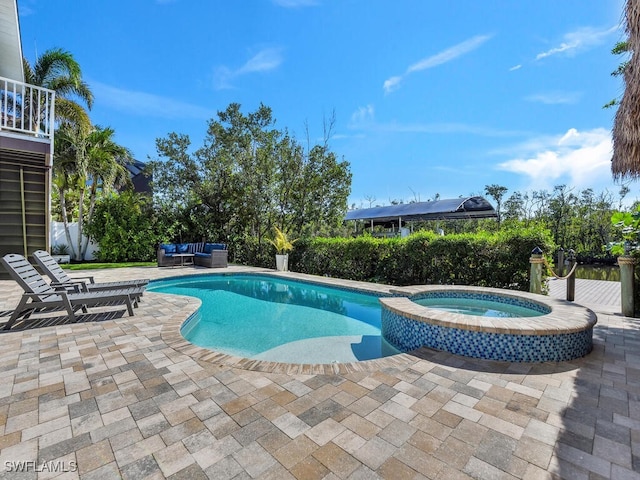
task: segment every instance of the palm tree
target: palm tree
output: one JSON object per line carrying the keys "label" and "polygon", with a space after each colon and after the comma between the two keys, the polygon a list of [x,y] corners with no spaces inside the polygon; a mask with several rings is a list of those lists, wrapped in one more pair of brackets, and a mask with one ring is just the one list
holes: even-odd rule
{"label": "palm tree", "polygon": [[58,190],[59,207],[65,231],[66,243],[69,249],[71,257],[75,259],[77,256],[71,238],[69,227],[69,206],[67,202],[67,196],[69,192],[74,191],[77,183],[76,164],[76,157],[84,155],[75,148],[73,138],[73,134],[70,129],[59,130],[54,144],[56,160],[53,164],[53,174],[52,183]]}
{"label": "palm tree", "polygon": [[614,179],[636,179],[640,177],[640,59],[636,53],[640,51],[640,3],[635,0],[627,0],[625,10],[625,18],[626,30],[628,37],[626,46],[631,54],[629,61],[624,67],[623,75],[625,84],[625,90],[616,113],[612,135],[613,141],[612,171]]}
{"label": "palm tree", "polygon": [[[131,161],[131,153],[125,148],[115,142],[113,138],[115,131],[110,128],[95,127],[88,131],[81,125],[64,122],[58,130],[55,145],[56,160],[54,164],[55,184],[59,191],[60,207],[68,245],[71,247],[71,255],[77,260],[84,260],[89,239],[83,239],[83,224],[91,221],[98,192],[107,193],[114,188],[125,184],[130,179],[125,165]],[[75,191],[78,195],[77,201],[78,205],[77,220],[78,224],[77,253],[72,246],[66,200],[66,196],[69,191]],[[86,217],[84,207],[88,194],[89,208]]]}
{"label": "palm tree", "polygon": [[[126,165],[132,162],[132,153],[126,148],[116,143],[113,138],[115,131],[109,127],[97,127],[88,135],[88,151],[87,178],[89,186],[89,207],[86,220],[89,224],[93,217],[95,205],[99,193],[106,194],[131,182]],[[80,255],[84,260],[89,240],[86,236]]]}
{"label": "palm tree", "polygon": [[[87,83],[83,81],[80,66],[70,52],[57,48],[45,51],[32,66],[27,60],[23,59],[25,79],[26,83],[56,91],[55,114],[57,123],[71,123],[79,125],[88,130],[91,124],[86,110],[79,102],[84,103],[90,110],[93,103],[93,95]],[[36,127],[42,119],[37,118],[38,108],[29,104],[30,99],[24,98],[24,107],[33,118]]]}

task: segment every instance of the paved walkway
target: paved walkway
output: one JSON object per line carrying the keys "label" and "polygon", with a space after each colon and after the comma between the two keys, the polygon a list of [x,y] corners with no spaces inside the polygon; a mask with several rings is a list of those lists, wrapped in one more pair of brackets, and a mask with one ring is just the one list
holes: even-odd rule
{"label": "paved walkway", "polygon": [[[185,318],[199,306],[195,300],[149,292],[134,317],[122,316],[122,310],[109,309],[86,316],[84,322],[68,326],[62,317],[48,317],[40,328],[0,334],[0,476],[8,478],[64,478],[279,479],[472,478],[495,479],[595,478],[640,479],[640,321],[611,314],[599,314],[593,353],[581,359],[564,363],[522,364],[474,360],[425,349],[386,364],[351,372],[312,374],[296,368],[280,372],[259,372],[229,366],[212,360],[197,360],[168,346],[163,325],[179,317]],[[133,269],[95,272],[100,279],[150,277],[203,272],[199,269]],[[0,311],[15,306],[19,292],[12,282],[0,280]]]}

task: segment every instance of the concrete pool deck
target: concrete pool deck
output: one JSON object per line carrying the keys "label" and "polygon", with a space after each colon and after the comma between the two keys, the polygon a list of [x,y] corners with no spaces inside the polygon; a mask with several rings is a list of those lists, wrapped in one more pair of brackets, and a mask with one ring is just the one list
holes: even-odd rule
{"label": "concrete pool deck", "polygon": [[[14,478],[18,469],[28,470],[22,478],[186,478],[308,478],[526,478],[640,478],[640,320],[614,315],[615,307],[593,294],[588,306],[598,313],[593,352],[572,362],[525,364],[477,360],[429,350],[381,360],[379,367],[316,372],[295,365],[268,372],[249,370],[210,358],[196,359],[188,345],[177,349],[166,341],[165,325],[185,319],[198,305],[190,299],[148,292],[133,318],[122,308],[91,309],[86,322],[70,325],[60,316],[50,314],[27,330],[0,334],[0,475]],[[188,267],[175,269],[135,268],[91,272],[101,281],[139,277],[156,278],[186,274],[257,271],[235,266],[214,270]],[[21,291],[13,281],[0,281],[0,312],[16,306]]]}

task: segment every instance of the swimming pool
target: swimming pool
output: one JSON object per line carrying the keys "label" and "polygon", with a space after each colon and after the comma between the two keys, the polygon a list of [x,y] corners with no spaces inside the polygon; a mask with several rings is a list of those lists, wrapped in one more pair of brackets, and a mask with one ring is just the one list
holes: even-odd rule
{"label": "swimming pool", "polygon": [[298,281],[292,281],[268,275],[212,275],[176,278],[152,282],[149,291],[193,296],[203,301],[200,310],[182,325],[181,332],[185,339],[198,346],[245,358],[292,363],[321,363],[350,362],[374,359],[398,353],[381,336],[381,307],[377,295]]}

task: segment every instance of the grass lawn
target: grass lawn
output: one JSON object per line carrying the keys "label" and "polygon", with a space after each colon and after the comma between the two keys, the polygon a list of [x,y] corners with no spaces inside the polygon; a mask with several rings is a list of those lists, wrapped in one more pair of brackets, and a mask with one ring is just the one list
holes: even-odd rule
{"label": "grass lawn", "polygon": [[68,264],[60,265],[66,270],[83,270],[104,269],[113,268],[136,267],[144,267],[157,266],[157,262],[153,261],[154,262],[133,262],[111,263],[96,263],[94,262],[90,263]]}

